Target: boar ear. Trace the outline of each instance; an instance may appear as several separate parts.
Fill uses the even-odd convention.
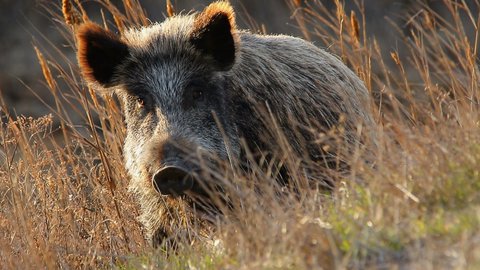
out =
[[[226,2],[216,2],[207,7],[195,18],[194,27],[191,38],[192,44],[206,56],[213,59],[215,66],[219,69],[225,71],[230,69],[234,65],[239,43],[237,35],[233,8]]]
[[[85,23],[79,27],[77,33],[78,47],[78,51],[77,55],[80,68],[83,75],[88,82],[98,82],[101,86],[106,87],[115,86],[114,78],[115,72],[119,65],[124,61],[128,54],[128,46],[122,41],[116,35],[109,31],[104,29],[98,25],[93,23]]]

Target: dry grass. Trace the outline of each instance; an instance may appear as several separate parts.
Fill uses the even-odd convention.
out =
[[[291,5],[299,25],[307,37],[321,39],[327,48],[340,56],[365,82],[375,100],[372,108],[381,126],[378,131],[378,148],[369,157],[361,146],[350,158],[351,175],[337,177],[336,189],[330,194],[304,188],[297,194],[281,191],[272,181],[272,172],[260,167],[235,175],[236,185],[230,195],[234,210],[224,209],[225,217],[219,219],[207,245],[197,239],[191,244],[181,244],[176,251],[166,249],[152,250],[144,240],[142,229],[136,220],[137,206],[126,190],[128,179],[123,167],[121,149],[125,130],[120,109],[114,98],[99,99],[81,81],[76,64],[65,57],[55,57],[55,47],[50,50],[35,49],[53,97],[52,114],[39,119],[16,117],[2,110],[0,186],[0,269],[58,268],[269,269],[353,268],[472,269],[480,267],[480,146],[478,44],[480,15],[471,13],[480,6],[477,1],[470,9],[463,1],[442,1],[449,14],[441,16],[422,4],[408,22],[409,32],[404,35],[392,25],[392,31],[397,31],[407,50],[383,55],[377,42],[365,34],[364,14],[349,13],[338,0],[336,12],[332,13],[315,0],[309,6],[292,0]],[[105,27],[122,29],[131,25],[148,25],[148,20],[138,1],[124,0],[123,13],[109,1],[100,1],[114,18],[114,23],[104,22]],[[76,24],[89,18],[77,1],[63,1],[63,10],[67,23],[59,23],[59,30],[75,48],[72,36]],[[51,13],[61,20],[62,5]],[[300,173],[293,178],[299,184],[306,180]],[[173,6],[169,5],[168,15],[174,14]],[[60,123],[59,127],[52,125],[54,120]],[[251,187],[252,180],[260,185]],[[82,121],[72,121],[74,115]],[[295,160],[285,160],[295,166]]]

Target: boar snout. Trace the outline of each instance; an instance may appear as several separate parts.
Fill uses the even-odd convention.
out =
[[[196,154],[198,151],[198,147],[187,140],[176,137],[177,138],[169,138],[159,142],[157,140],[152,147],[152,153],[155,153],[156,157],[150,160],[152,168],[153,175],[151,179],[153,187],[159,194],[164,195],[180,196],[185,194],[192,195],[204,195],[203,187],[199,180],[202,169],[203,168],[199,165],[200,161]]]
[[[192,189],[194,185],[195,179],[193,175],[189,173],[186,169],[180,167],[174,166],[167,166],[157,171],[154,175],[152,179],[153,185],[156,191],[163,195],[175,195],[173,196],[183,195],[187,191]]]

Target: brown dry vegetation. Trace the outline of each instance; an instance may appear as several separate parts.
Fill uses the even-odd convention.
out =
[[[141,226],[137,221],[137,206],[127,191],[128,177],[123,169],[121,149],[125,130],[120,109],[114,98],[99,99],[81,80],[76,63],[58,55],[54,45],[49,49],[36,49],[48,85],[56,102],[50,105],[53,114],[37,119],[18,117],[2,110],[0,186],[0,268],[11,269],[65,268],[178,269],[341,269],[346,268],[471,269],[480,268],[480,145],[478,45],[480,16],[471,12],[479,7],[479,2],[469,7],[462,1],[443,0],[448,16],[437,14],[427,6],[420,5],[408,22],[409,32],[403,33],[392,25],[407,49],[402,55],[395,51],[383,56],[375,39],[366,37],[363,14],[349,13],[338,0],[336,12],[329,11],[317,1],[304,2],[291,0],[292,12],[306,37],[323,40],[322,45],[340,56],[365,82],[376,102],[371,106],[380,125],[375,153],[365,151],[368,146],[358,146],[349,159],[352,169],[349,175],[337,175],[335,190],[330,194],[304,188],[297,194],[279,195],[270,171],[254,167],[249,174],[226,174],[224,180],[237,183],[231,195],[233,210],[227,209],[208,238],[181,244],[175,252],[167,247],[154,250],[145,242]],[[113,22],[103,22],[103,26],[121,31],[130,25],[148,25],[148,18],[136,0],[124,0],[121,10],[107,1],[99,0],[113,16]],[[58,29],[75,49],[73,35],[77,24],[89,19],[77,1],[63,1],[66,24],[60,6],[49,11],[59,20]],[[72,114],[82,116],[83,122],[70,121]],[[298,184],[305,181],[300,173],[293,176]],[[51,125],[54,118],[61,122],[59,127]],[[251,182],[262,183],[252,189]],[[169,14],[174,12],[174,6],[169,6]],[[473,34],[467,34],[467,29],[473,29]],[[288,158],[284,162],[296,163]]]

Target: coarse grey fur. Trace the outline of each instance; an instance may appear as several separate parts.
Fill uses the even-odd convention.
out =
[[[128,54],[115,69],[110,82],[102,83],[84,76],[100,91],[115,91],[122,101],[125,114],[127,129],[124,151],[126,167],[132,178],[130,188],[138,197],[142,211],[140,219],[146,229],[148,237],[157,244],[165,237],[185,231],[185,227],[192,223],[192,210],[182,197],[162,196],[154,190],[150,179],[168,157],[163,156],[162,148],[167,143],[173,141],[188,148],[192,156],[204,152],[211,153],[223,160],[243,158],[241,140],[245,140],[249,149],[275,152],[279,145],[268,119],[272,114],[293,149],[301,153],[305,150],[311,160],[320,159],[325,153],[311,142],[316,134],[301,127],[319,127],[315,132],[325,131],[336,126],[343,114],[346,142],[352,144],[358,141],[355,135],[358,125],[373,129],[374,123],[371,116],[369,94],[362,81],[335,56],[302,39],[281,35],[260,35],[235,29],[235,25],[231,26],[235,44],[235,59],[230,67],[218,67],[212,59],[193,46],[191,40],[199,14],[173,16],[161,23],[125,32],[120,41],[128,46]],[[203,88],[204,100],[191,107],[190,86]],[[224,3],[214,3],[205,12],[214,12],[216,8],[232,17],[231,7]],[[228,18],[233,25],[235,20]],[[293,123],[297,123],[298,127],[294,128]]]

